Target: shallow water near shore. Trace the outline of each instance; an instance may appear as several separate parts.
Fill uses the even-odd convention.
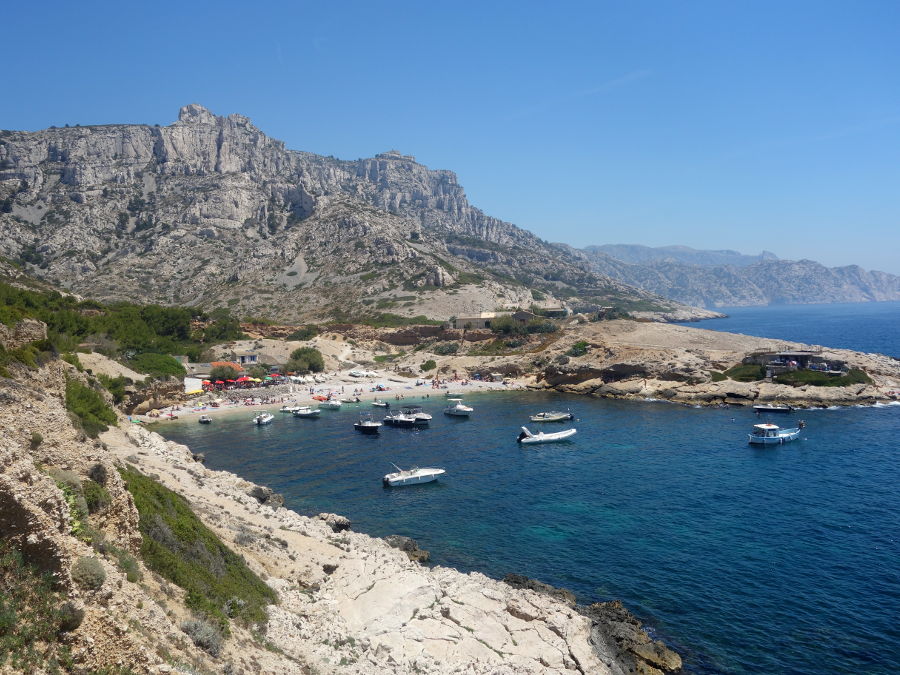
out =
[[[339,411],[323,411],[320,419],[308,420],[279,414],[271,425],[256,428],[249,413],[218,418],[208,427],[189,418],[156,426],[166,436],[205,453],[209,467],[232,471],[284,494],[289,507],[303,513],[330,511],[348,515],[357,530],[380,536],[396,533],[416,538],[437,563],[499,577],[513,571],[573,590],[582,602],[619,598],[682,653],[691,673],[888,673],[900,670],[900,567],[900,469],[896,460],[900,406],[804,412],[776,420],[807,420],[804,439],[778,448],[753,449],[745,436],[757,417],[747,409],[697,409],[664,403],[613,401],[520,391],[467,397],[476,410],[470,420],[442,416],[443,398],[422,401],[436,419],[422,431],[385,428],[378,437],[362,436],[351,427],[359,410],[372,411],[370,404]],[[553,408],[572,409],[578,433],[573,442],[521,448],[514,439],[530,413]],[[434,465],[446,468],[448,474],[435,484],[386,490],[380,480],[393,461],[401,467]],[[569,425],[543,425],[554,431]]]

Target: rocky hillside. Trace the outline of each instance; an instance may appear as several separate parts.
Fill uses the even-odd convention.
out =
[[[120,125],[55,128],[34,132],[0,131],[0,253],[43,279],[91,297],[232,308],[235,313],[287,320],[345,318],[378,311],[411,316],[422,313],[436,319],[510,305],[529,307],[537,299],[551,305],[576,298],[583,305],[616,305],[635,310],[685,310],[676,304],[597,273],[583,256],[543,241],[521,228],[486,215],[469,204],[453,172],[431,170],[395,151],[351,162],[287,149],[238,114],[220,118],[197,104],[182,107],[178,121],[168,126]]]
[[[682,250],[681,246],[652,249],[645,247],[614,246],[585,248],[584,253],[596,272],[689,305],[712,307],[781,304],[884,301],[900,299],[900,277],[879,271],[867,271],[856,265],[830,268],[811,260],[780,260],[765,252],[759,256],[743,256],[735,252]],[[714,261],[733,260],[726,265]]]

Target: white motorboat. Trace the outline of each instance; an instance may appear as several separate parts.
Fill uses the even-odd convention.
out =
[[[377,407],[381,407],[385,408],[389,407],[389,403],[388,403],[377,398],[372,401],[372,405]]]
[[[292,413],[296,410],[299,409],[300,406],[283,405],[280,409],[281,414],[282,413]]]
[[[573,428],[558,432],[550,433],[538,432],[536,435],[523,426],[521,432],[517,438],[518,442],[524,444],[532,444],[556,442],[567,440],[576,434],[577,430]]]
[[[253,418],[253,422],[257,425],[265,425],[270,423],[274,420],[274,416],[269,413],[265,412],[259,414]]]
[[[535,422],[556,422],[569,421],[575,419],[571,412],[550,411],[548,412],[541,412],[534,415],[530,416],[530,421]]]
[[[293,412],[293,417],[306,418],[314,418],[319,416],[320,412],[319,408],[312,408],[309,406],[298,406]]]
[[[360,397],[356,397],[348,398],[350,397],[345,397],[340,399],[341,402],[347,404],[359,403],[362,401],[358,398]]]
[[[371,414],[365,413],[360,415],[360,419],[354,424],[354,428],[358,431],[365,434],[377,434],[382,426],[382,422],[377,421],[372,418]]]
[[[427,426],[433,418],[431,415],[423,411],[420,405],[406,405],[401,408],[403,414],[414,419],[414,424],[417,426]]]
[[[383,482],[386,487],[403,486],[430,482],[435,481],[437,477],[445,473],[445,469],[426,467],[422,468],[416,467],[407,470],[403,470],[393,464],[391,465],[398,470],[396,472],[387,474],[383,478]]]
[[[788,429],[783,429],[776,425],[768,423],[754,425],[753,430],[748,436],[749,443],[756,445],[772,445],[781,444],[798,439],[801,431],[805,426],[805,422],[801,420],[796,428]]]
[[[408,415],[401,411],[389,411],[384,418],[384,424],[388,426],[407,428],[411,428],[415,425],[416,421],[415,417]]]
[[[457,398],[450,398],[447,402],[451,404],[443,410],[445,415],[467,417],[473,412],[473,408],[462,404],[461,399]]]
[[[340,410],[343,403],[339,400],[330,399],[325,401],[320,402],[319,408],[323,409],[334,410]]]
[[[208,415],[201,415],[197,421],[201,424],[211,424],[212,422],[212,418]]]

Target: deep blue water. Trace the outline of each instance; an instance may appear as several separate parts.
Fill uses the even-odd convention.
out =
[[[469,397],[477,411],[469,421],[441,416],[439,400],[424,402],[436,419],[425,431],[385,429],[378,438],[354,433],[355,410],[323,411],[321,420],[303,420],[281,415],[268,428],[251,425],[249,413],[218,417],[210,427],[184,420],[159,425],[160,432],[206,454],[208,466],[233,471],[285,494],[289,507],[304,513],[331,511],[350,516],[355,529],[379,536],[396,533],[415,537],[437,563],[499,577],[514,571],[574,590],[582,602],[618,598],[681,652],[691,673],[900,673],[900,465],[897,461],[900,406],[803,412],[808,427],[802,440],[775,449],[754,449],[746,444],[746,433],[757,418],[744,409],[696,409],[663,403],[612,401],[542,393],[508,393]],[[578,434],[572,443],[521,448],[514,442],[518,428],[533,411],[563,407],[576,414]],[[448,474],[435,484],[395,489],[383,489],[379,478],[391,469],[390,463],[444,466]],[[778,337],[829,344],[821,325],[804,335],[769,334]],[[798,328],[794,307],[787,327]]]
[[[845,348],[859,351],[883,353],[900,358],[900,302],[880,302],[875,303],[818,304],[814,305],[778,305],[757,307],[716,308],[720,312],[728,314],[728,318],[681,324],[716,330],[765,337],[778,338],[837,348]]]

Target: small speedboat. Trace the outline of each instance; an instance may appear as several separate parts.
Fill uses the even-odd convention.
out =
[[[550,411],[548,412],[541,412],[534,415],[530,416],[530,421],[535,422],[556,422],[569,421],[575,419],[571,412]]]
[[[768,423],[754,425],[753,430],[748,436],[748,440],[750,444],[759,445],[772,445],[781,444],[798,439],[801,431],[805,426],[805,422],[801,420],[796,428],[787,429],[783,429],[776,425]]]
[[[300,406],[292,412],[294,417],[305,418],[314,418],[319,416],[320,412],[319,408],[312,408],[309,406]]]
[[[281,414],[282,413],[292,413],[300,407],[298,406],[283,405],[280,409]]]
[[[252,419],[256,425],[265,425],[270,423],[274,420],[274,416],[269,413],[261,413]]]
[[[757,413],[789,413],[795,410],[794,406],[786,405],[754,405],[753,408]]]
[[[532,444],[556,442],[567,440],[576,434],[577,430],[574,428],[558,432],[550,433],[538,432],[536,435],[523,426],[521,432],[517,438],[518,442],[524,444]]]
[[[208,415],[201,415],[197,421],[201,424],[211,424],[212,422],[212,418]]]
[[[391,465],[398,470],[396,472],[387,474],[383,478],[383,482],[386,487],[403,486],[431,482],[436,480],[441,475],[445,473],[445,469],[426,467],[422,468],[416,467],[407,470],[403,470],[393,464]]]
[[[378,407],[382,407],[387,408],[390,404],[387,402],[381,400],[377,398],[372,401],[372,405]]]
[[[416,420],[414,416],[407,415],[403,412],[393,411],[395,412],[388,412],[383,421],[385,425],[390,426],[404,428],[412,428],[415,424]]]
[[[366,413],[361,415],[358,421],[354,424],[354,428],[358,431],[365,434],[378,434],[381,427],[382,427],[382,423],[373,419],[371,415]]]
[[[324,409],[333,410],[337,410],[341,409],[342,403],[340,400],[329,399],[321,402],[320,401],[319,408]]]
[[[443,410],[445,415],[467,417],[473,412],[473,408],[462,404],[461,399],[457,398],[451,398],[447,401],[451,404]]]
[[[416,405],[407,405],[400,408],[403,414],[414,419],[414,424],[417,426],[427,426],[433,418],[430,414],[424,412],[420,406]]]
[[[357,397],[345,397],[340,399],[341,402],[344,403],[348,404],[359,403],[360,399]]]

